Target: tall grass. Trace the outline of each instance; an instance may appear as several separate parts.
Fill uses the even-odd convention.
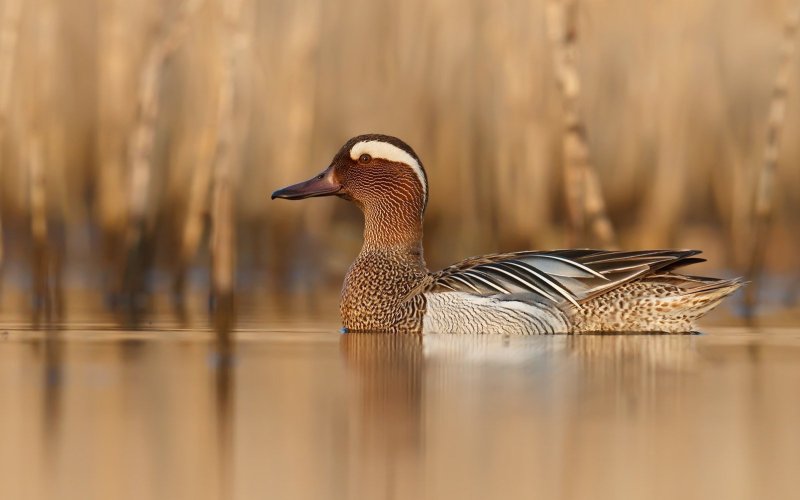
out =
[[[126,300],[138,302],[156,287],[210,286],[281,290],[291,294],[335,286],[360,243],[359,213],[336,200],[313,200],[300,204],[267,201],[270,191],[318,173],[348,136],[371,131],[399,135],[417,149],[428,172],[432,192],[426,220],[426,257],[432,268],[478,252],[566,246],[569,220],[564,185],[564,107],[546,28],[546,1],[485,1],[246,0],[235,24],[225,0],[74,0],[1,0],[0,5],[0,219],[3,223],[5,280],[30,272],[29,248],[34,239],[45,242],[68,272],[68,284],[131,292]],[[706,0],[657,3],[629,0],[581,0],[575,22],[580,57],[573,70],[580,83],[579,111],[597,180],[602,202],[620,247],[704,247],[716,266],[742,271],[748,258],[751,201],[764,149],[771,89],[778,68],[787,1]],[[763,237],[767,273],[797,270],[800,168],[800,100],[791,90],[786,101],[783,136],[772,195],[774,223]],[[789,90],[800,85],[796,57],[785,68]],[[33,217],[48,224],[44,239],[29,223]]]

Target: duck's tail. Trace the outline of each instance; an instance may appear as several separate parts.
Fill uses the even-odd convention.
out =
[[[576,329],[583,332],[604,331],[665,332],[671,333],[688,332],[694,330],[694,322],[717,306],[726,297],[745,284],[741,278],[723,279],[689,276],[666,273],[649,276],[644,280],[628,283],[606,294],[594,298],[582,304],[582,310],[576,313]]]
[[[690,299],[690,304],[686,309],[686,313],[691,315],[691,321],[696,320],[709,312],[722,302],[722,300],[747,283],[741,278],[734,278],[732,279],[715,279],[695,288],[687,290],[686,295]]]

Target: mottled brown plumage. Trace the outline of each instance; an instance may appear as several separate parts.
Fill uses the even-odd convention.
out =
[[[347,273],[342,291],[341,310],[343,325],[350,331],[537,334],[544,333],[579,333],[597,331],[644,332],[689,332],[697,319],[742,285],[741,281],[687,276],[675,273],[674,269],[701,261],[695,250],[656,250],[625,252],[593,250],[566,250],[496,254],[470,258],[436,273],[427,271],[422,252],[422,221],[428,197],[427,178],[419,158],[409,146],[393,136],[365,135],[348,140],[324,172],[305,182],[274,192],[272,198],[300,199],[315,196],[335,195],[354,202],[365,215],[363,248]]]

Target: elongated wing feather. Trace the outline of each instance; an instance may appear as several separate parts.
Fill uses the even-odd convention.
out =
[[[545,252],[521,252],[487,255],[468,259],[433,274],[411,293],[446,291],[459,291],[481,295],[516,297],[532,295],[531,300],[570,304],[580,308],[580,303],[632,280],[639,279],[658,272],[665,273],[683,265],[687,265],[704,260],[693,256],[701,252],[694,250],[655,250],[624,252],[623,251],[582,250],[560,250]]]

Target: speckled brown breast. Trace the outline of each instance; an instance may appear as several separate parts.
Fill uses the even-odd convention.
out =
[[[415,259],[401,252],[370,250],[361,253],[350,268],[344,280],[340,308],[343,326],[349,331],[418,332],[422,331],[422,320],[425,310],[425,298],[421,294],[404,300],[405,295],[417,285],[427,274],[419,256]]]

